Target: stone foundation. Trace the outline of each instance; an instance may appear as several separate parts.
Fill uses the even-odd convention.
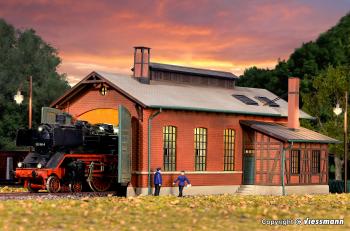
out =
[[[226,186],[200,186],[184,187],[183,194],[186,195],[202,195],[227,194],[236,194],[238,187],[239,189],[239,185],[228,185]],[[148,188],[138,188],[128,187],[127,192],[127,196],[148,195]],[[178,187],[162,187],[160,191],[160,195],[173,195],[177,196],[179,191],[178,192]],[[152,188],[152,193],[154,193],[154,188]]]
[[[185,195],[204,195],[227,194],[236,194],[240,186],[241,185],[229,185],[225,186],[199,186],[185,187],[183,193]],[[329,185],[298,185],[296,186],[285,186],[285,191],[286,195],[299,194],[329,194]],[[250,185],[245,185],[245,187],[248,187],[248,193],[240,192],[241,195],[247,194],[254,195],[282,195],[282,186],[272,186]],[[148,195],[148,188],[143,188],[127,187],[127,196]],[[178,187],[162,187],[159,195],[178,195]],[[154,192],[154,188],[152,188],[152,195]]]
[[[282,186],[273,186],[253,185],[243,185],[238,189],[239,194],[246,195],[283,195],[283,191]],[[327,185],[297,185],[295,186],[285,186],[285,194],[288,195],[297,194],[328,194],[329,192],[329,186]]]

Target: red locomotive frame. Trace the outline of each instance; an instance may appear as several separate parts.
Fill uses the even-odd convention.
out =
[[[111,154],[63,154],[56,167],[52,168],[17,168],[15,173],[16,177],[24,181],[24,187],[28,189],[31,192],[37,192],[40,190],[47,190],[51,193],[64,192],[81,192],[83,187],[84,182],[80,181],[72,182],[63,182],[67,172],[67,167],[63,164],[68,160],[78,160],[84,163],[84,178],[92,190],[98,192],[107,191],[111,186],[117,177],[117,155]]]

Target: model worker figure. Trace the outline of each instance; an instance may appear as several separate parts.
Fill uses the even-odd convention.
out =
[[[162,186],[162,181],[161,168],[157,168],[157,171],[155,172],[154,179],[155,191],[154,196],[159,196],[160,192],[161,184]]]
[[[185,182],[187,182],[187,187],[191,187],[190,181],[189,180],[185,175],[185,171],[181,171],[181,175],[179,176],[178,177],[173,183],[174,186],[178,181],[179,183],[178,182],[179,189],[179,193],[178,197],[182,197],[183,195],[183,189],[185,185]]]

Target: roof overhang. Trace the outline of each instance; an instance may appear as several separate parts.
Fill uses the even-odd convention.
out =
[[[266,122],[258,121],[244,120],[240,120],[240,124],[251,128],[257,131],[274,138],[281,141],[291,143],[322,143],[326,144],[337,143],[341,143],[340,141],[308,129],[302,127],[296,130],[292,130],[287,127],[283,124]]]
[[[204,112],[224,113],[231,114],[239,114],[248,115],[261,116],[278,117],[282,117],[282,115],[280,114],[263,113],[251,112],[243,111],[227,110],[213,109],[194,107],[190,107],[174,106],[170,106],[154,105],[150,105],[149,108],[160,109],[158,108],[173,110],[195,111]]]
[[[145,107],[145,105],[129,94],[121,89],[117,86],[96,72],[92,72],[84,78],[73,87],[67,91],[59,98],[53,102],[51,103],[50,107],[55,107],[59,105],[62,105],[74,97],[85,89],[92,84],[100,83],[104,83],[112,87],[122,94],[123,95],[131,100],[136,103],[144,107]]]

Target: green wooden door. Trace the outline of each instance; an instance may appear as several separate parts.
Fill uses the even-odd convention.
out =
[[[118,183],[125,184],[129,183],[131,179],[131,163],[132,137],[131,116],[130,112],[124,106],[120,105],[118,110],[119,116],[119,124],[118,147]]]
[[[244,154],[244,158],[243,169],[244,167],[243,176],[243,184],[250,185],[254,184],[255,168],[255,159],[253,155]]]

